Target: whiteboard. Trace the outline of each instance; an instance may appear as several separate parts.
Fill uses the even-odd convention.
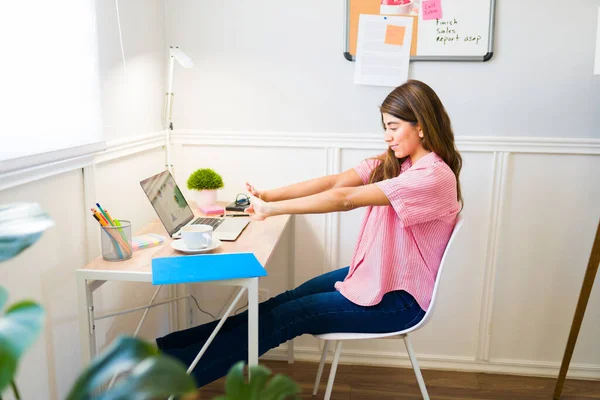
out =
[[[423,0],[412,0],[409,12],[406,7],[397,6],[398,13],[394,12],[394,6],[382,6],[382,0],[346,0],[345,46],[344,57],[351,62],[355,60],[359,14],[382,15],[401,15],[413,18],[413,39],[411,47],[411,60],[434,61],[488,61],[493,56],[493,44],[495,9],[495,0],[440,0],[442,15],[440,19],[423,19],[422,6]]]

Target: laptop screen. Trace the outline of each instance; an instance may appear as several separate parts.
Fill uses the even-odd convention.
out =
[[[140,183],[147,196],[168,233],[171,236],[179,230],[183,226],[193,219],[193,213],[171,174],[168,170],[141,181]]]

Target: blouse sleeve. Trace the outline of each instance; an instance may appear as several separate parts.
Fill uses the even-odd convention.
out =
[[[370,176],[372,172],[375,168],[381,161],[376,159],[369,158],[362,161],[354,168],[362,180],[364,185],[368,184]]]
[[[456,178],[451,169],[444,162],[439,162],[420,169],[410,169],[402,173],[397,177],[375,183],[388,198],[403,226],[408,226],[427,222],[457,213],[460,207],[457,199]]]

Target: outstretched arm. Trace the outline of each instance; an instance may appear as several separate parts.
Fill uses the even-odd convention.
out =
[[[267,217],[284,214],[312,214],[342,211],[349,211],[359,207],[370,206],[379,206],[390,205],[390,201],[376,184],[363,185],[365,186],[336,188],[319,193],[300,198],[273,202],[266,202],[260,199],[253,197],[251,201],[251,206],[244,210],[251,215],[251,219],[256,220],[263,220]]]
[[[335,188],[350,187],[355,187],[364,184],[355,169],[350,169],[341,173],[322,177],[302,182],[271,190],[262,191],[258,191],[251,185],[246,182],[246,188],[252,195],[261,199],[267,202],[273,202],[286,200],[300,198],[324,192]]]

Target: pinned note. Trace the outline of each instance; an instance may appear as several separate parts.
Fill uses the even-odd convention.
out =
[[[361,14],[359,18],[354,83],[361,85],[370,85],[396,87],[404,83],[408,78],[409,64],[413,30],[413,17],[399,16],[385,16]]]
[[[441,0],[424,0],[422,3],[422,12],[423,20],[427,20],[442,19],[442,13]]]
[[[405,31],[405,27],[403,26],[391,25],[387,25],[385,38],[384,43],[387,44],[401,46],[404,44]]]

